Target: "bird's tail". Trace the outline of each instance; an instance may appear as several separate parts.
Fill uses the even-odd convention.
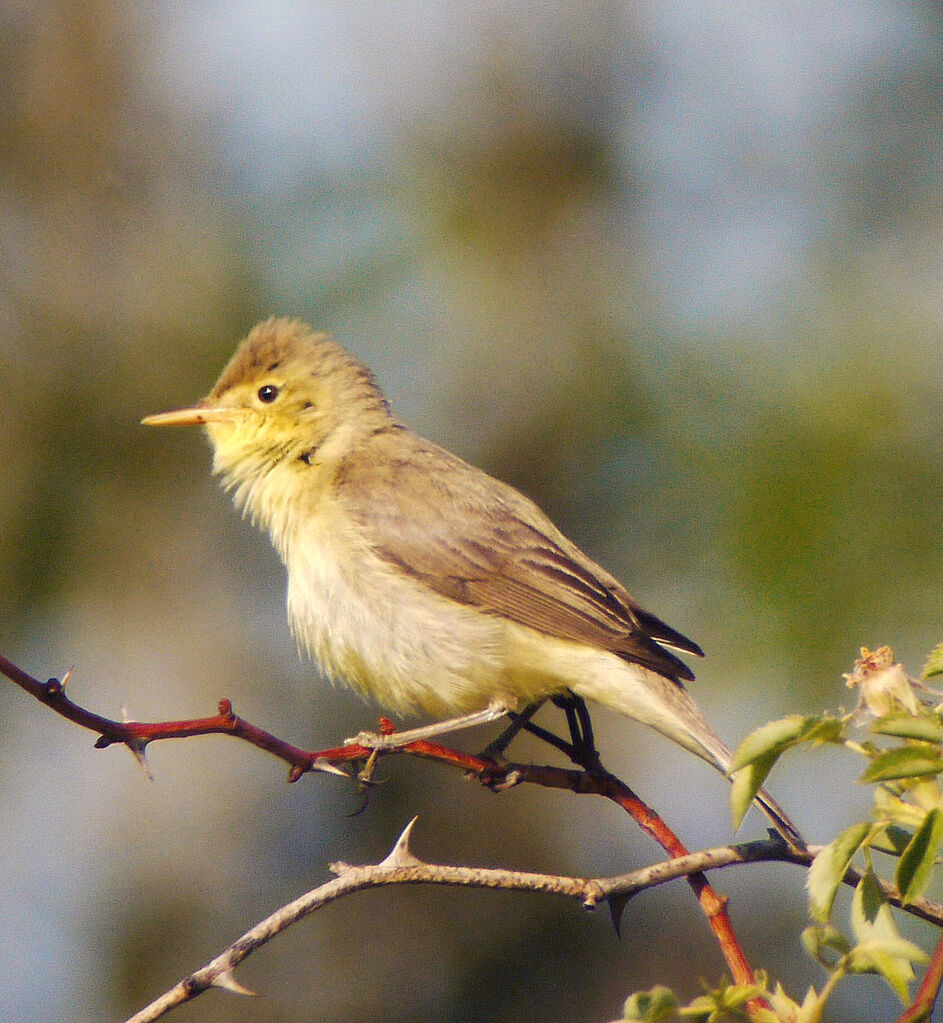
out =
[[[619,680],[597,676],[573,688],[577,694],[599,702],[652,727],[707,762],[727,777],[734,755],[711,727],[690,695],[680,684],[648,669],[631,664],[631,678],[623,671]],[[775,800],[765,789],[760,789],[754,799],[788,845],[796,850],[805,850],[806,844],[799,831]]]
[[[788,845],[800,851],[806,850],[806,844],[801,834],[787,815],[767,790],[761,788],[755,797],[755,801],[773,824],[777,832],[784,838]]]
[[[729,767],[733,760],[733,755],[730,750],[701,717],[701,726],[696,732],[692,732],[691,737],[701,748],[696,750],[693,745],[687,747],[699,755],[729,779]],[[795,825],[773,797],[765,788],[760,788],[754,799],[756,804],[766,815],[778,833],[791,848],[801,851],[806,849],[805,841]]]

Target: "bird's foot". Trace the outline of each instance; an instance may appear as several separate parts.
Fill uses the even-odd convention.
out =
[[[377,733],[365,731],[345,740],[345,745],[359,745],[372,750],[382,750],[400,747],[417,741],[430,739],[455,731],[488,723],[506,715],[514,709],[505,701],[494,701],[483,710],[419,727],[401,731],[393,731],[391,723],[381,718],[381,732]]]

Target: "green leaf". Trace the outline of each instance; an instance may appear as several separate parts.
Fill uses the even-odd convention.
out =
[[[821,995],[810,985],[802,1004],[794,1018],[794,1023],[820,1023],[824,1009],[826,1000],[825,995]]]
[[[808,954],[827,969],[832,970],[838,961],[850,951],[850,945],[846,938],[831,924],[824,925],[813,925],[805,928],[801,935],[801,941]]]
[[[912,965],[913,961],[927,961],[924,953],[916,946],[901,939],[888,902],[873,871],[869,869],[858,884],[852,901],[851,920],[854,932],[859,942],[848,954],[844,960],[850,972],[874,972],[880,974],[906,1005],[909,985],[914,975]]]
[[[756,758],[733,774],[730,793],[731,813],[735,829],[739,827],[763,783],[779,756],[780,752],[771,752]]]
[[[900,856],[913,839],[913,833],[895,825],[889,825],[878,834],[873,836],[870,844],[873,848],[893,856]]]
[[[875,813],[891,820],[909,833],[906,842],[910,841],[911,834],[921,826],[926,815],[927,809],[918,807],[894,794],[885,786],[879,786],[874,791]]]
[[[794,1020],[800,1010],[800,1006],[786,992],[781,983],[777,982],[773,990],[768,992],[766,996],[777,1020]]]
[[[804,736],[802,741],[818,744],[827,742],[836,743],[843,742],[846,725],[846,720],[832,717],[822,717],[817,719],[811,719],[814,723]]]
[[[659,985],[647,991],[638,992],[630,996],[626,1001],[623,1008],[623,1019],[632,1023],[659,1023],[670,1018],[676,1014],[679,1004],[675,994],[666,987]]]
[[[874,733],[935,743],[943,742],[943,724],[937,715],[929,712],[916,716],[909,714],[900,714],[890,715],[877,719],[872,722],[870,730]]]
[[[746,1010],[746,1017],[750,1023],[782,1023],[783,1016],[775,1011],[769,1010],[761,1006],[756,1006]]]
[[[753,1023],[782,1023],[780,1018],[767,1009],[745,1009],[746,1004],[752,999],[766,997],[765,986],[754,983],[748,984],[729,984],[708,991],[680,1009],[678,1014],[686,1019],[701,1021],[705,1023],[731,1019],[748,1020]]]
[[[712,1023],[716,1018],[716,1004],[714,999],[707,995],[703,995],[695,998],[686,1006],[679,1010],[679,1015],[692,1020],[705,1023]]]
[[[923,893],[932,875],[936,859],[943,837],[943,814],[937,807],[928,812],[922,824],[904,850],[897,867],[895,879],[904,903],[911,902]]]
[[[822,719],[798,715],[792,715],[785,718],[769,722],[750,733],[740,744],[735,753],[729,769],[730,775],[735,773],[758,759],[773,757],[773,761],[792,745],[802,741],[810,729]]]
[[[806,883],[810,897],[810,914],[815,921],[827,923],[836,892],[850,863],[868,835],[870,828],[869,823],[859,823],[843,831],[817,854],[809,870]]]
[[[887,901],[876,876],[870,868],[861,879],[856,887],[851,908],[851,920],[853,931],[858,942],[889,939],[898,939],[900,936]]]
[[[943,674],[943,643],[940,643],[932,650],[927,662],[923,669],[922,678],[927,679],[936,675]]]
[[[852,949],[847,960],[849,970],[854,973],[876,973],[883,977],[904,1004],[908,1004],[908,985],[914,976],[912,963],[927,963],[928,958],[921,948],[901,938],[887,938],[863,942]]]
[[[864,783],[869,783],[937,774],[943,770],[943,758],[933,753],[932,747],[921,745],[894,748],[881,753],[872,761],[859,780]]]
[[[738,827],[776,761],[786,750],[801,742],[839,742],[843,737],[845,722],[834,718],[793,715],[763,725],[745,738],[734,755],[727,773],[732,777],[731,808],[734,825]]]

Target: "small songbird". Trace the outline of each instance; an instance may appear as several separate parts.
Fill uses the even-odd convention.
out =
[[[709,725],[683,685],[694,674],[672,650],[701,656],[700,647],[641,607],[614,578],[565,537],[531,499],[415,433],[395,418],[369,370],[330,337],[293,318],[272,318],[256,326],[239,347],[208,396],[194,405],[144,418],[147,425],[204,425],[213,447],[213,467],[241,511],[268,532],[288,571],[288,615],[297,642],[331,679],[341,680],[396,714],[424,713],[469,724],[532,708],[550,698],[573,696],[603,704],[655,729],[725,773],[732,754]],[[756,799],[789,844],[803,844],[795,828],[765,790]]]

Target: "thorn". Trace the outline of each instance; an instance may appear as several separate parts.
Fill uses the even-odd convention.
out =
[[[130,716],[126,705],[122,704],[121,709],[121,719],[123,723],[128,723],[133,720]]]
[[[407,824],[390,853],[378,866],[390,867],[420,866],[423,862],[413,855],[409,847],[409,840],[412,829],[418,819],[418,814]]]
[[[612,921],[617,937],[621,939],[622,935],[621,926],[622,915],[630,897],[629,895],[616,895],[609,896],[607,900],[609,905]]]
[[[73,663],[65,673],[59,683],[59,688],[60,690],[64,689],[70,680],[75,670],[75,666]]]
[[[252,997],[257,997],[256,993],[247,988],[236,980],[233,970],[229,969],[221,973],[212,981],[211,986],[220,988],[235,994]]]
[[[146,742],[134,740],[126,742],[127,747],[142,769],[147,778],[153,782],[154,778],[146,759]]]
[[[786,851],[790,851],[790,846],[783,835],[773,827],[769,827],[767,830],[767,840]]]
[[[309,770],[332,774],[346,778],[350,777],[348,773],[327,760],[319,757],[311,763]]]

